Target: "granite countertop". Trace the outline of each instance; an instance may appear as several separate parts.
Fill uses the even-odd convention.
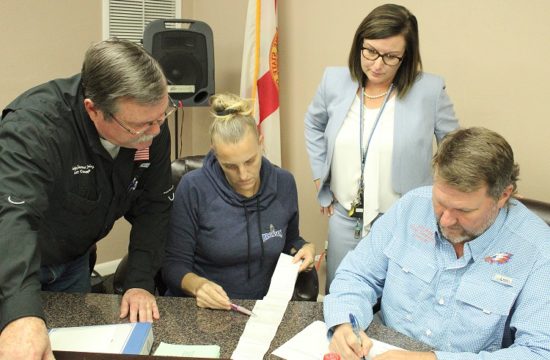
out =
[[[153,352],[161,341],[176,344],[216,344],[221,346],[221,358],[229,358],[234,350],[245,327],[248,317],[236,312],[197,308],[194,298],[158,297],[157,301],[161,318],[153,324],[154,343]],[[48,328],[56,327],[126,323],[128,319],[119,319],[119,307],[121,296],[106,294],[75,294],[42,292],[42,296]],[[265,359],[280,359],[270,353],[287,341],[312,322],[316,320],[323,320],[322,303],[312,302],[290,302],[283,319],[266,355]],[[367,331],[368,336],[409,350],[428,351],[430,347],[374,322]],[[238,304],[251,309],[255,302],[251,300],[239,300]]]

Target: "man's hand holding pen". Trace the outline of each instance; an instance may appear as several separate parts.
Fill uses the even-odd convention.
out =
[[[329,346],[330,351],[340,354],[342,360],[357,360],[361,359],[365,356],[367,356],[372,346],[372,341],[367,336],[363,330],[356,334],[353,329],[350,323],[344,323],[336,327]]]
[[[329,345],[329,350],[340,355],[342,360],[357,360],[366,358],[373,345],[372,340],[361,330],[357,328],[357,323],[355,330],[351,323],[344,323],[336,326],[333,336]],[[371,356],[373,360],[437,360],[436,355],[432,352],[414,352],[402,350],[391,350],[375,356]]]

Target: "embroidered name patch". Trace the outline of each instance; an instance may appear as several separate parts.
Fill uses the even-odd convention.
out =
[[[501,274],[495,274],[492,280],[499,283],[504,284],[502,285],[512,286],[513,280],[512,278],[505,276]]]
[[[74,165],[72,168],[73,173],[74,175],[83,174],[89,174],[92,170],[96,169],[95,168],[93,164],[88,164],[86,165]]]

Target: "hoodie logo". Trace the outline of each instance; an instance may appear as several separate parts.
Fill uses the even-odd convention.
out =
[[[273,224],[270,224],[270,230],[268,233],[264,233],[262,234],[262,238],[263,242],[265,242],[270,239],[276,237],[280,237],[282,240],[283,236],[282,229],[276,230]]]

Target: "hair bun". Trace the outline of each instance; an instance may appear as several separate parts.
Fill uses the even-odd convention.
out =
[[[215,114],[218,116],[226,116],[232,114],[238,113],[239,111],[238,109],[232,108],[234,109],[228,108],[224,108],[226,109],[215,110]]]

